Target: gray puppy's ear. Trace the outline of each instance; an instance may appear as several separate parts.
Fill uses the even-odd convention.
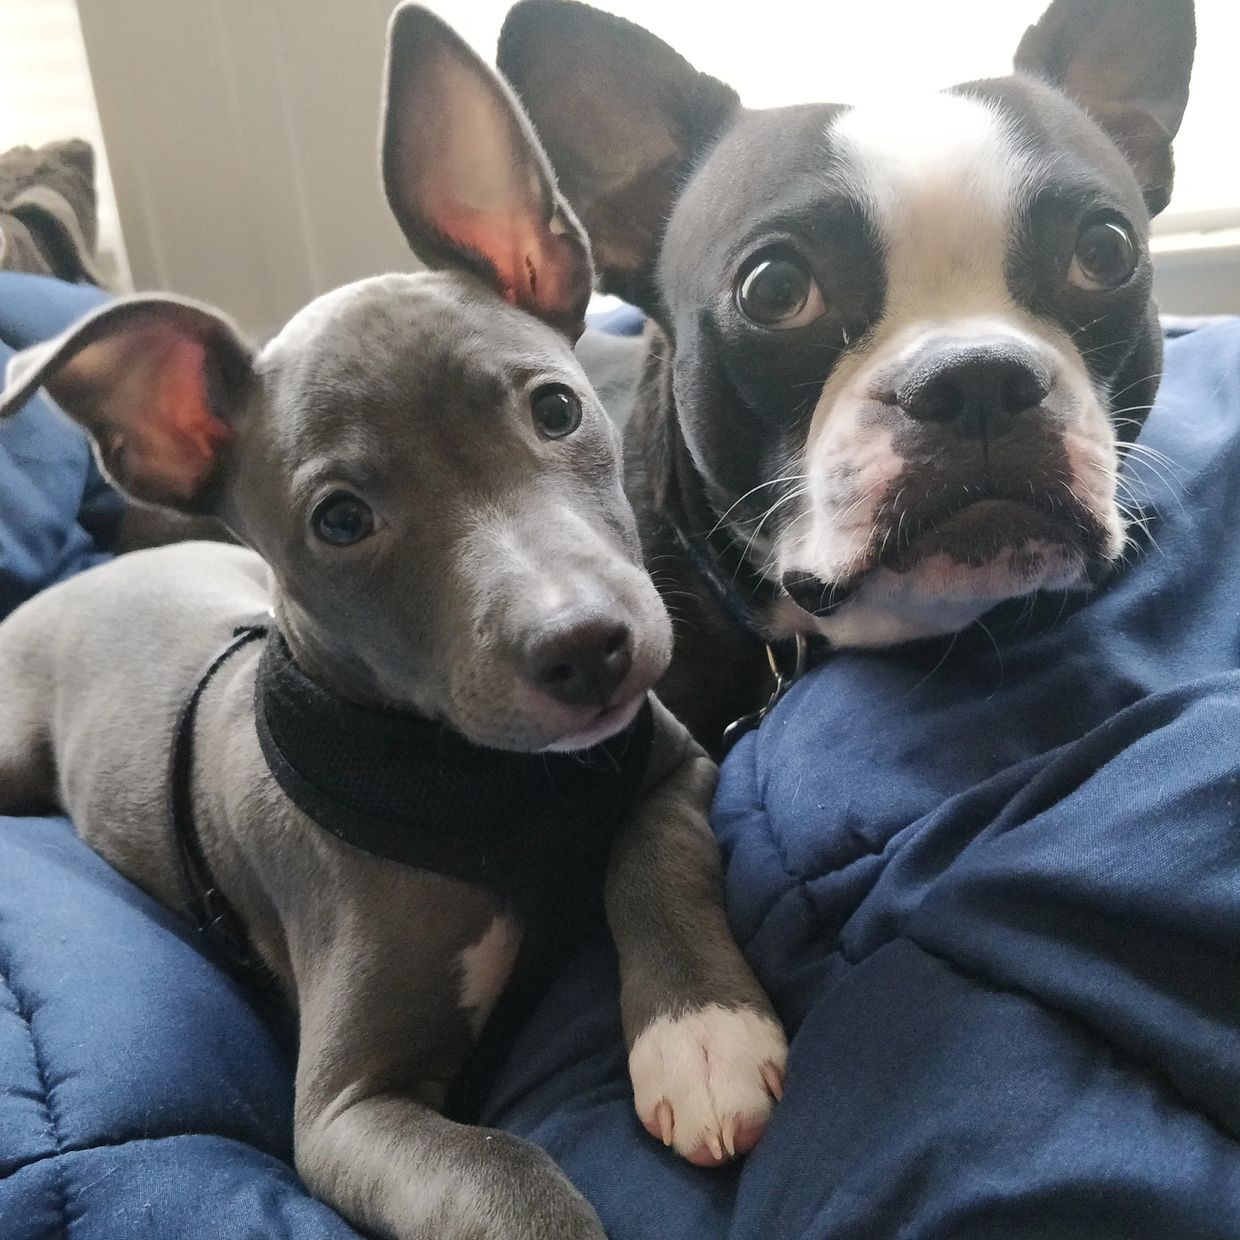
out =
[[[553,172],[530,123],[509,87],[441,19],[418,5],[401,6],[390,24],[382,137],[383,178],[388,201],[413,250],[430,265],[463,267],[484,277],[507,299],[575,339],[584,328],[584,315],[592,289],[592,270],[586,234],[557,188]]]
[[[1137,174],[1151,216],[1162,210],[1170,199],[1174,171],[1171,142],[1179,128],[1188,97],[1196,38],[1193,0],[1054,0],[1042,18],[1027,30],[1015,54],[1015,67],[1058,86],[1087,111],[1121,149]]]
[[[229,443],[235,434],[232,421],[253,378],[253,355],[230,321],[205,305],[169,296],[136,296],[107,304],[58,337],[13,356],[6,369],[6,387],[0,395],[0,418],[13,413],[42,385],[59,406],[92,437],[102,468],[120,488],[137,500],[197,513],[209,511]]]

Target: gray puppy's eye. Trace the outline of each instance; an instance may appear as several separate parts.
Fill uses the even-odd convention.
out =
[[[741,270],[736,287],[736,304],[743,316],[755,325],[782,330],[805,326],[822,316],[826,309],[824,299],[816,281],[805,263],[794,255],[768,252],[750,260]]]
[[[579,427],[582,419],[582,408],[579,398],[566,386],[558,384],[547,384],[536,389],[531,398],[531,409],[534,424],[540,435],[548,439],[559,439],[571,434]]]
[[[312,529],[320,540],[334,546],[340,547],[354,545],[367,537],[374,531],[374,517],[371,509],[361,498],[347,491],[334,491],[316,505],[311,516]]]
[[[1086,290],[1113,289],[1123,284],[1135,273],[1139,260],[1139,252],[1130,231],[1121,220],[1107,212],[1086,217],[1078,233],[1067,279],[1070,284]]]

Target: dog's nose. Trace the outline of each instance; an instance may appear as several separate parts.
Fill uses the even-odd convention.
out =
[[[1019,414],[1038,406],[1050,391],[1050,375],[1036,357],[1018,344],[989,342],[939,349],[915,365],[895,390],[895,399],[908,416],[919,421],[956,424],[965,434],[983,434],[998,419]]]
[[[605,707],[627,676],[633,664],[632,635],[624,622],[570,616],[558,620],[527,647],[524,664],[527,679],[545,694],[567,705]]]

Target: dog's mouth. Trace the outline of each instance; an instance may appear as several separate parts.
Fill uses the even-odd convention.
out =
[[[1106,528],[1102,520],[1067,487],[1026,482],[1023,489],[976,484],[947,489],[930,500],[924,487],[909,501],[910,487],[893,486],[890,497],[877,508],[868,545],[846,573],[828,582],[811,572],[785,572],[783,586],[798,608],[824,620],[863,594],[871,604],[886,599],[904,606],[979,599],[996,602],[1044,588],[1069,588],[1098,578],[1109,563]]]
[[[601,709],[583,725],[562,734],[542,748],[548,752],[571,752],[592,748],[620,732],[632,724],[647,697],[648,692],[644,689],[636,693],[631,693]]]
[[[1059,493],[1031,483],[1024,494],[991,487],[963,488],[959,494],[944,496],[938,503],[902,508],[896,502],[880,509],[871,545],[871,563],[898,573],[913,572],[930,557],[943,556],[961,566],[984,568],[1001,556],[1031,544],[1058,545],[1088,561],[1100,557],[1106,536],[1100,520],[1066,488]]]

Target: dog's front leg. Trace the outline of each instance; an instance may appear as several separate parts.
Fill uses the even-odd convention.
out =
[[[665,709],[656,704],[656,749],[647,791],[613,849],[607,884],[607,913],[620,960],[622,1017],[637,1112],[647,1129],[696,1164],[715,1165],[751,1148],[765,1126],[782,1085],[787,1049],[785,1036],[767,998],[731,936],[724,912],[720,859],[707,819],[716,779],[715,764]]]
[[[542,1150],[510,1134],[458,1124],[444,1118],[413,1091],[371,1091],[362,1080],[326,1106],[297,1106],[297,1167],[311,1190],[370,1233],[395,1240],[607,1240],[596,1215]]]
[[[596,1214],[543,1151],[509,1134],[455,1123],[438,1114],[447,1086],[462,1064],[490,1005],[470,1006],[482,978],[491,977],[497,990],[504,976],[492,955],[490,965],[479,956],[506,936],[495,934],[496,921],[474,915],[480,896],[462,884],[432,883],[415,890],[358,881],[345,913],[338,907],[321,910],[320,920],[332,920],[331,943],[315,942],[317,927],[294,946],[300,1030],[295,1106],[296,1167],[311,1190],[369,1233],[391,1240],[607,1240]],[[375,875],[378,862],[352,868]],[[410,937],[411,921],[424,933]],[[337,874],[336,895],[346,880]]]

